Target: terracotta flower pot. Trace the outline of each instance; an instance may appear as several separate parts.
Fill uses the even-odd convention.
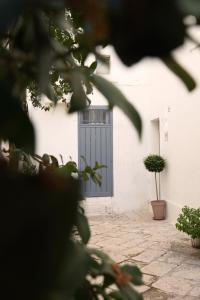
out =
[[[198,238],[191,238],[192,247],[196,248],[200,248],[200,237]]]
[[[151,201],[152,208],[153,212],[153,219],[156,220],[161,220],[165,219],[166,215],[166,201],[164,200],[153,200],[155,201]]]

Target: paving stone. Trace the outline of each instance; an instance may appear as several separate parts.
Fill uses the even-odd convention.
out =
[[[118,246],[120,246],[118,247],[123,246],[122,241],[122,237],[114,237],[110,238],[108,241],[107,239],[107,244],[112,245],[114,247]],[[124,242],[124,239],[123,240]]]
[[[191,296],[200,298],[200,287],[195,287],[190,291],[189,295]]]
[[[171,248],[171,242],[170,240],[166,241],[167,240],[163,241],[155,241],[150,244],[149,245],[148,247],[152,249],[168,250],[172,249]],[[152,240],[154,239],[153,237]]]
[[[174,277],[184,279],[189,279],[197,281],[200,281],[200,267],[195,265],[187,264],[182,264],[173,271],[171,275]]]
[[[138,260],[144,262],[149,263],[155,259],[157,258],[157,259],[165,253],[166,251],[163,250],[149,249],[145,251],[144,251],[139,255],[134,257],[135,260]]]
[[[199,249],[196,249],[191,246],[191,243],[182,241],[183,242],[177,241],[172,241],[171,244],[171,250],[174,251],[182,253],[188,255],[192,255],[192,256],[199,253]]]
[[[119,252],[107,251],[106,252],[115,262],[120,263],[126,261],[128,258],[124,255]]]
[[[172,298],[168,298],[171,300],[199,300],[199,297],[195,297],[187,295],[185,296],[175,296]]]
[[[148,214],[142,214],[127,213],[129,214],[90,217],[89,220],[91,225],[92,237],[89,246],[97,247],[108,253],[115,261],[121,264],[130,263],[138,266],[143,272],[144,285],[139,287],[140,291],[144,296],[144,300],[166,300],[170,299],[177,300],[200,300],[200,250],[192,248],[190,240],[186,235],[177,231],[175,227],[165,221],[157,222],[151,219]]]
[[[186,258],[185,263],[189,264],[196,265],[200,266],[200,258],[198,257],[193,257],[188,259],[187,260]]]
[[[145,285],[149,286],[156,281],[157,281],[158,277],[156,276],[145,274],[143,274],[143,280],[145,284]]]
[[[161,290],[167,293],[176,293],[177,295],[181,295],[183,296],[187,294],[192,288],[193,287],[193,283],[189,280],[180,278],[176,278],[171,276],[164,276],[154,283],[152,286]]]
[[[183,296],[172,295],[171,297],[170,295],[168,299],[173,300],[180,300],[187,299]],[[188,300],[189,300],[189,299],[188,298]],[[191,300],[191,299],[190,298],[190,300]]]
[[[199,297],[195,297],[186,295],[183,299],[184,299],[185,300],[199,300]],[[181,299],[179,299],[177,300],[183,300]],[[174,300],[174,299],[173,298],[173,300]]]
[[[143,247],[135,246],[137,247],[129,248],[127,250],[127,256],[130,258],[135,257],[140,254],[144,251],[144,248]]]
[[[126,246],[129,248],[134,247],[132,248],[139,246],[137,247],[142,247],[144,249],[148,248],[144,245],[145,239],[140,237],[141,238],[136,238],[135,240],[135,238],[131,240],[126,241]]]
[[[167,300],[169,299],[169,295],[164,292],[159,290],[155,288],[152,288],[143,294],[144,300]]]
[[[103,251],[110,252],[108,251],[113,252],[119,252],[123,249],[119,246],[115,245],[108,243],[110,244],[107,243],[103,244],[102,242],[102,248],[105,250]]]
[[[137,292],[142,294],[150,289],[150,287],[145,285],[141,285],[143,286],[134,286],[134,288]]]
[[[149,274],[151,275],[162,276],[164,275],[177,266],[177,265],[164,262],[159,261],[155,261],[142,268],[141,272]]]
[[[91,243],[88,245],[92,248],[97,248],[103,251],[103,247],[97,244],[89,242]]]
[[[163,261],[169,263],[175,264],[179,264],[183,262],[183,261],[187,259],[187,256],[180,253],[178,253],[174,251],[169,251],[158,259],[159,261]]]
[[[184,300],[182,299],[187,300],[199,300],[200,298],[198,297],[189,296],[188,294],[185,296],[178,296],[174,298],[171,299],[176,300]]]

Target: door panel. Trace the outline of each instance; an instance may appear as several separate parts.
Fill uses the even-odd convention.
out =
[[[85,162],[81,158],[81,156],[85,157],[86,161],[88,165],[94,166],[96,161],[101,164],[107,165],[107,167],[97,171],[102,175],[102,183],[100,187],[90,179],[87,183],[83,183],[83,192],[86,197],[99,197],[112,196],[113,192],[113,171],[112,160],[113,156],[112,151],[112,112],[104,107],[93,107],[79,114],[79,166],[82,170],[85,166]]]

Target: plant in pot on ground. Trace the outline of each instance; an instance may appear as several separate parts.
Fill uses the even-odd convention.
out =
[[[159,155],[152,154],[152,155],[147,156],[144,160],[144,164],[147,170],[154,173],[155,179],[156,199],[158,200],[155,200],[151,201],[154,217],[152,217],[156,220],[160,220],[165,219],[166,213],[166,203],[164,200],[160,200],[159,198],[158,187],[157,173],[158,173],[162,172],[166,165],[165,160]]]
[[[187,206],[182,207],[182,211],[179,216],[177,220],[176,227],[178,230],[183,232],[187,234],[191,237],[192,246],[195,248],[200,248],[200,208],[194,209],[196,208],[191,208]]]

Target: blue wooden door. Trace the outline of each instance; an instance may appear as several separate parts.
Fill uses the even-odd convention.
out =
[[[81,156],[85,157],[88,165],[94,166],[96,161],[101,164],[106,165],[107,167],[97,171],[102,175],[102,183],[100,187],[90,179],[87,183],[83,183],[83,192],[84,196],[89,197],[107,197],[113,195],[113,150],[112,143],[113,139],[112,134],[112,112],[107,109],[107,107],[99,106],[93,106],[88,109],[80,113],[79,114],[79,168],[82,169],[85,167],[85,163]]]

